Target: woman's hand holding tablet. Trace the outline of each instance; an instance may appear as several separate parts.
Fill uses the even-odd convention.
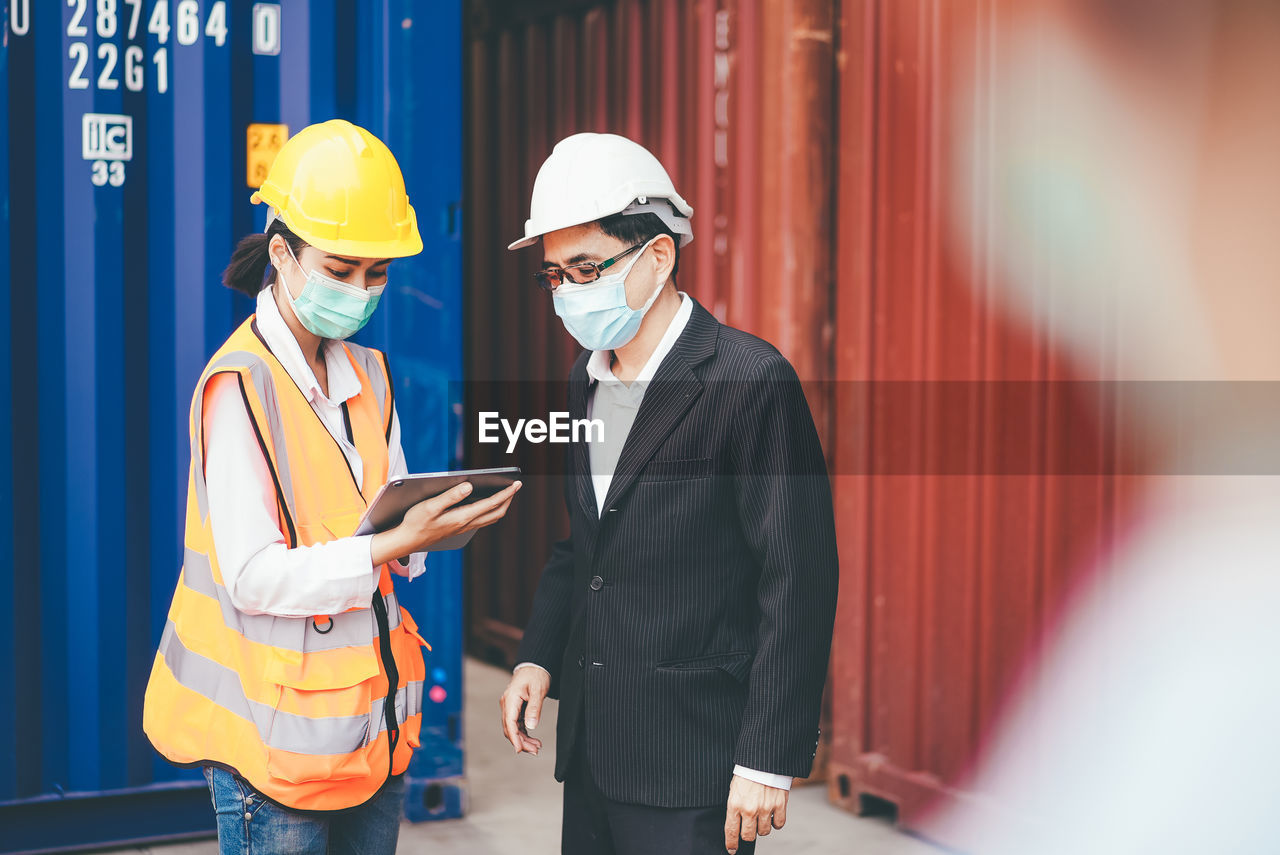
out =
[[[508,470],[498,475],[492,472],[462,472],[420,477],[459,479],[469,477],[482,483],[478,491],[472,480],[463,480],[440,493],[411,505],[396,524],[375,533],[372,540],[371,555],[374,564],[378,565],[415,552],[457,548],[465,544],[476,530],[492,524],[504,517],[515,494],[523,484],[513,478],[520,470]],[[404,487],[404,482],[414,480],[414,475],[385,486],[372,505],[360,530],[379,528],[371,522],[382,513],[394,517],[399,515],[389,491],[393,486]],[[495,477],[510,483],[500,489],[501,483],[495,483]],[[472,493],[487,494],[471,499]],[[384,501],[391,503],[390,507],[380,507]]]

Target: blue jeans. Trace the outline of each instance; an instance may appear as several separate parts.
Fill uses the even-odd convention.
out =
[[[351,809],[332,811],[296,811],[268,801],[247,783],[221,768],[205,766],[203,770],[210,789],[217,822],[220,855],[273,855],[278,852],[293,855],[391,855],[395,852],[403,807],[404,785],[403,775],[392,777],[367,803]]]

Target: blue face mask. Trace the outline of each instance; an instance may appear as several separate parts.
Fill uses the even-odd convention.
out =
[[[553,295],[553,303],[556,314],[561,318],[567,330],[586,350],[612,350],[625,345],[634,338],[645,315],[662,291],[662,283],[658,284],[644,305],[638,309],[631,309],[627,302],[625,282],[628,273],[655,238],[645,244],[622,270],[582,285],[567,283],[557,288]]]
[[[329,339],[346,339],[364,327],[374,313],[385,285],[363,289],[325,276],[316,270],[308,271],[304,287],[297,298],[289,297],[294,313],[306,329],[318,336]],[[289,247],[290,255],[301,271],[301,266]]]

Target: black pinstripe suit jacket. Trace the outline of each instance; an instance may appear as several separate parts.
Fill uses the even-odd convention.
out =
[[[767,342],[722,324],[695,302],[692,317],[650,383],[618,462],[602,514],[598,515],[585,443],[570,446],[566,492],[571,536],[555,545],[541,578],[517,660],[538,663],[552,674],[552,695],[560,698],[556,779],[563,780],[575,751],[585,750],[599,789],[616,801],[662,807],[706,806],[725,802],[734,764],[784,775],[805,776],[811,769],[833,625],[838,573],[830,488],[821,449],[800,384],[790,364]],[[569,406],[572,418],[584,418],[589,385],[584,352],[570,372]]]

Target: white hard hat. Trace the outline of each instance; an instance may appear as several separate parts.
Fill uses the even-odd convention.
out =
[[[655,213],[679,239],[679,246],[687,245],[693,238],[690,220],[693,210],[676,191],[668,174],[656,157],[641,145],[624,137],[611,134],[580,133],[568,137],[558,143],[540,169],[533,187],[530,218],[526,221],[524,237],[510,244],[508,249],[513,250],[529,246],[543,235],[564,228],[588,223],[616,214]]]

